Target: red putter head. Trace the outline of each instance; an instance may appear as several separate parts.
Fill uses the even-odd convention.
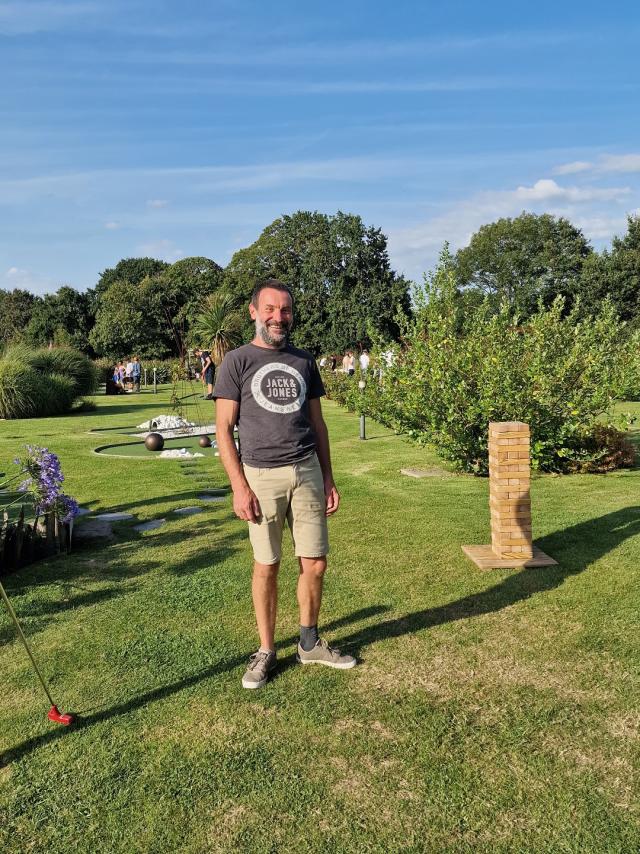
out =
[[[67,726],[73,723],[75,719],[74,715],[67,713],[61,713],[58,709],[56,705],[52,705],[48,713],[48,717],[51,721],[62,724]]]

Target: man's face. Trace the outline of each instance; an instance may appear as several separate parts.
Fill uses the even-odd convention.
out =
[[[287,342],[293,321],[293,315],[291,299],[287,292],[271,288],[265,288],[259,293],[258,308],[250,303],[249,309],[251,318],[256,322],[256,333],[268,346],[283,347]]]

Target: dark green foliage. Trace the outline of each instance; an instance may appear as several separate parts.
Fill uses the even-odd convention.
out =
[[[91,344],[98,355],[116,360],[135,354],[143,358],[162,358],[172,355],[184,358],[186,340],[191,325],[204,304],[206,298],[219,288],[223,270],[214,262],[206,258],[195,257],[181,260],[172,265],[164,265],[140,279],[138,273],[150,266],[142,264],[134,265],[132,270],[119,264],[113,270],[123,269],[131,278],[114,279],[109,275],[97,291],[95,324],[90,335]],[[142,261],[151,259],[132,259]]]
[[[25,329],[25,339],[35,346],[45,346],[52,342],[60,346],[64,345],[76,348],[87,353],[90,349],[88,338],[94,319],[91,309],[89,296],[85,293],[80,293],[72,288],[63,286],[54,294],[48,294],[34,304],[30,319]]]
[[[539,215],[524,213],[514,219],[504,218],[481,227],[472,237],[468,245],[457,253],[455,260],[455,273],[458,284],[463,290],[477,291],[482,295],[494,299],[496,305],[504,300],[523,316],[536,310],[539,300],[548,306],[558,294],[565,297],[568,308],[578,287],[582,267],[593,251],[581,231],[563,218],[556,218],[548,214]]]
[[[24,289],[15,289],[11,291],[0,290],[0,347],[18,337],[29,321],[34,307],[40,299]]]
[[[292,215],[279,218],[266,228],[255,243],[235,254],[225,271],[225,287],[246,304],[256,283],[267,277],[279,278],[292,288],[295,301],[295,318],[294,343],[315,353],[341,351],[358,343],[369,346],[371,330],[390,338],[396,338],[399,330],[396,320],[397,313],[409,314],[410,310],[408,282],[391,271],[386,244],[386,238],[379,229],[365,226],[359,217],[339,212],[333,217],[316,212],[300,211]],[[248,323],[245,335],[250,336],[252,326]]]
[[[621,238],[615,237],[611,250],[589,258],[582,271],[580,290],[583,313],[587,314],[596,309],[604,298],[610,298],[621,318],[633,322],[636,326],[640,320],[640,216],[629,216],[626,236]]]
[[[44,374],[57,374],[70,379],[72,383],[73,397],[83,396],[91,394],[96,390],[98,379],[97,372],[91,360],[79,352],[66,348],[55,348],[51,349],[39,349],[30,354],[28,358],[32,367]]]
[[[363,396],[357,389],[357,383],[344,377],[329,381],[330,394],[355,410],[363,409],[376,419],[415,438],[432,443],[442,456],[467,472],[485,473],[488,467],[487,438],[489,421],[517,420],[529,423],[532,435],[531,454],[533,467],[546,471],[579,470],[584,462],[592,471],[630,462],[620,450],[617,431],[601,430],[600,418],[609,414],[615,401],[623,396],[640,371],[640,333],[631,336],[618,319],[612,304],[605,302],[596,316],[578,321],[577,309],[565,316],[563,300],[559,296],[549,309],[542,307],[523,324],[506,302],[497,308],[487,299],[474,313],[462,312],[450,258],[444,257],[442,266],[427,284],[414,321],[408,324],[403,334],[404,349],[397,352],[394,364],[383,368],[383,382],[370,382]]]
[[[70,409],[76,399],[93,392],[96,387],[98,375],[91,361],[81,353],[66,349],[48,349],[32,350],[24,346],[15,346],[7,349],[0,357],[0,418],[23,418],[62,414]]]
[[[3,357],[0,360],[0,418],[19,418],[32,417],[44,406],[41,376],[32,368],[25,364]]]
[[[96,286],[96,291],[99,295],[115,282],[123,281],[134,285],[140,283],[146,278],[152,277],[164,271],[170,266],[167,262],[147,257],[122,259],[114,267],[106,269],[101,275]]]

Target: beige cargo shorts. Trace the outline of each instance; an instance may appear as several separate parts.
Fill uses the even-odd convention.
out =
[[[249,534],[256,562],[266,564],[274,564],[281,560],[282,539],[285,519],[292,533],[295,555],[299,557],[320,557],[326,555],[329,549],[325,499],[323,477],[316,453],[296,464],[274,468],[257,468],[242,464],[248,484],[260,502],[261,515],[256,523],[248,522]]]

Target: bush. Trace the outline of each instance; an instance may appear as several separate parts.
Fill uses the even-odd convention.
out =
[[[71,378],[75,392],[74,397],[92,394],[96,390],[98,383],[98,372],[89,358],[77,351],[67,348],[43,349],[35,350],[29,358],[30,365],[43,374],[56,374]]]
[[[97,374],[91,361],[85,356],[75,351],[64,348],[51,350],[45,349],[33,350],[19,344],[7,349],[0,357],[0,417],[5,418],[35,417],[61,414],[69,410],[77,398],[96,390]]]
[[[336,400],[420,441],[432,443],[443,457],[465,471],[484,474],[488,469],[488,421],[517,420],[530,424],[532,466],[544,471],[603,470],[615,464],[630,464],[630,452],[621,448],[619,434],[609,422],[603,427],[614,402],[622,397],[640,370],[640,335],[628,332],[610,303],[604,302],[598,315],[578,321],[579,306],[564,317],[564,303],[559,297],[549,309],[541,308],[522,325],[507,304],[497,310],[487,302],[471,309],[457,291],[447,258],[418,296],[416,316],[403,330],[403,346],[392,366],[384,367],[382,381],[369,382],[363,395],[353,380],[339,375],[328,380],[329,392]]]
[[[34,417],[43,406],[42,380],[39,374],[29,366],[0,358],[0,417],[4,419]]]

